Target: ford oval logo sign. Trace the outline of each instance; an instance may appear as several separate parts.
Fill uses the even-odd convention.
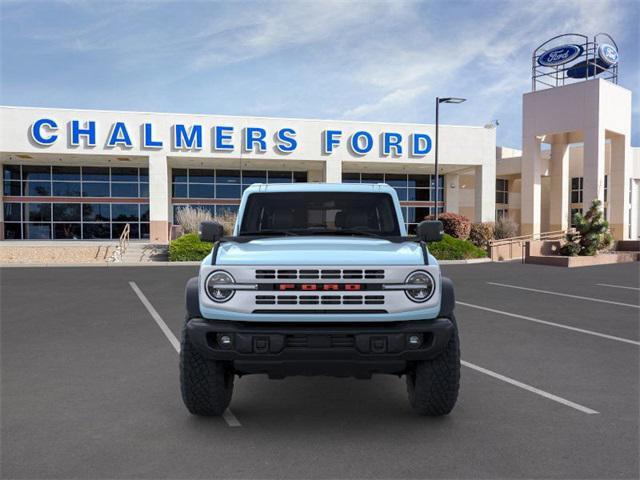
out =
[[[545,52],[538,57],[538,63],[542,66],[553,67],[567,63],[575,59],[581,55],[583,51],[583,47],[572,44],[559,46]]]
[[[598,58],[608,66],[614,66],[618,61],[618,53],[617,49],[613,46],[609,44],[601,44],[598,49]]]

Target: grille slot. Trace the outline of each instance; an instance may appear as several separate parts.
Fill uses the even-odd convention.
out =
[[[337,280],[342,279],[347,280],[370,279],[385,279],[385,271],[378,269],[257,269],[255,272],[255,278],[259,280],[272,280],[276,279],[297,280],[330,279]]]
[[[353,335],[286,335],[286,347],[291,348],[353,348],[355,344],[355,340]]]

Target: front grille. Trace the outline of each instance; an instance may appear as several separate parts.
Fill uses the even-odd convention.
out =
[[[304,294],[298,295],[284,294],[282,295],[257,295],[255,301],[256,305],[350,305],[384,305],[384,295],[310,295]]]
[[[261,280],[273,280],[277,279],[290,280],[312,280],[317,279],[338,280],[343,279],[347,280],[366,279],[385,279],[385,271],[378,269],[259,269],[255,271],[256,279]]]

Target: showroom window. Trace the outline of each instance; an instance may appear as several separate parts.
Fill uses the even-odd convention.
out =
[[[414,234],[418,223],[425,219],[431,219],[444,212],[444,175],[439,175],[437,202],[437,212],[436,210],[435,175],[376,173],[343,173],[342,183],[385,183],[394,188],[401,203],[406,226],[409,233]],[[403,202],[412,202],[410,207]]]
[[[5,239],[117,239],[128,222],[131,228],[131,239],[149,238],[148,172],[148,168],[127,167],[59,166],[24,165],[3,165]],[[12,202],[10,197],[43,197],[41,202],[19,198]]]
[[[177,211],[188,206],[208,211],[212,216],[219,216],[226,212],[237,213],[238,205],[243,191],[254,183],[265,183],[269,184],[307,182],[307,171],[249,170],[211,169],[173,168],[171,191],[173,202],[173,221],[175,225]],[[216,200],[215,204],[206,202]],[[188,203],[181,199],[189,199]]]
[[[508,204],[508,180],[504,179],[496,179],[496,203],[501,204]]]
[[[573,177],[571,180],[571,203],[583,203],[583,177]]]

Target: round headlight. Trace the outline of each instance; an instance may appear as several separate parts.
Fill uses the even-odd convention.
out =
[[[408,284],[416,284],[416,289],[412,289],[404,290],[409,299],[415,302],[420,303],[427,301],[433,294],[435,290],[435,283],[433,278],[429,273],[422,271],[417,271],[410,274],[404,282]]]
[[[230,289],[225,289],[220,287],[221,284],[230,284],[235,282],[231,275],[224,271],[215,271],[207,277],[206,286],[206,290],[208,295],[213,301],[222,303],[230,300],[234,293],[234,290]]]

